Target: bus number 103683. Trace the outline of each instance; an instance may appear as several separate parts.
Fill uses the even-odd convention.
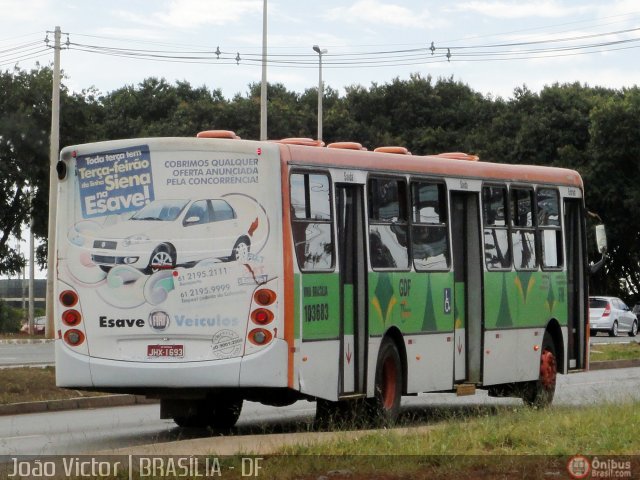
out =
[[[327,303],[320,304],[304,305],[304,321],[308,322],[319,321],[324,321],[329,319],[329,306]]]

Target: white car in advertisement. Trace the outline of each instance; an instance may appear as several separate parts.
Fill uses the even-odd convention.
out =
[[[219,198],[210,199],[165,199],[152,201],[138,211],[127,220],[92,232],[88,238],[92,261],[106,272],[116,265],[128,265],[147,273],[173,268],[177,265],[189,265],[206,259],[233,260],[243,260],[248,257],[251,245],[248,222],[239,219],[234,209],[226,200]]]

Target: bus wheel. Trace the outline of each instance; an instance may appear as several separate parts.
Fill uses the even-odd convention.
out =
[[[545,332],[543,339],[542,350],[540,360],[539,379],[536,381],[529,382],[525,390],[523,397],[524,402],[528,405],[538,407],[548,407],[552,402],[555,392],[557,373],[557,366],[555,346],[550,332]]]
[[[218,398],[214,399],[208,403],[210,409],[207,422],[208,426],[215,430],[227,430],[233,427],[236,423],[241,413],[243,402],[243,398],[230,397],[226,398]]]
[[[173,417],[174,422],[183,428],[202,428],[209,427],[216,430],[227,430],[234,426],[238,419],[241,412],[243,400],[240,398],[233,397],[221,399],[221,398],[201,400],[196,401],[191,408],[187,410],[187,415],[178,415]]]
[[[395,423],[399,414],[402,391],[402,367],[399,353],[395,344],[391,339],[387,337],[382,342],[378,356],[376,369],[374,398],[369,400],[375,420],[390,424]]]
[[[147,273],[153,273],[163,269],[167,269],[174,268],[176,264],[176,260],[169,247],[165,245],[159,245],[153,252],[150,258],[149,264],[146,270]]]

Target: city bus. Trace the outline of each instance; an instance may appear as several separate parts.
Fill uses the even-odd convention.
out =
[[[205,131],[192,138],[138,138],[64,147],[57,165],[56,273],[54,292],[56,379],[59,387],[137,394],[160,400],[161,418],[173,418],[178,425],[229,428],[237,421],[244,399],[282,407],[302,399],[316,401],[319,420],[349,408],[393,422],[399,414],[401,397],[437,392],[521,397],[527,404],[546,406],[553,400],[557,375],[588,368],[587,274],[584,190],[580,174],[568,169],[482,162],[477,156],[457,152],[415,156],[402,147],[381,147],[371,151],[352,141],[329,144],[303,138],[259,142],[240,139],[231,131]]]

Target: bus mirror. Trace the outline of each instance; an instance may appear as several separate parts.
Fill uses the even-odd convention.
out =
[[[607,239],[604,225],[600,224],[601,225],[596,225],[595,229],[596,235],[596,240],[597,246],[599,253],[603,254],[607,252]]]

